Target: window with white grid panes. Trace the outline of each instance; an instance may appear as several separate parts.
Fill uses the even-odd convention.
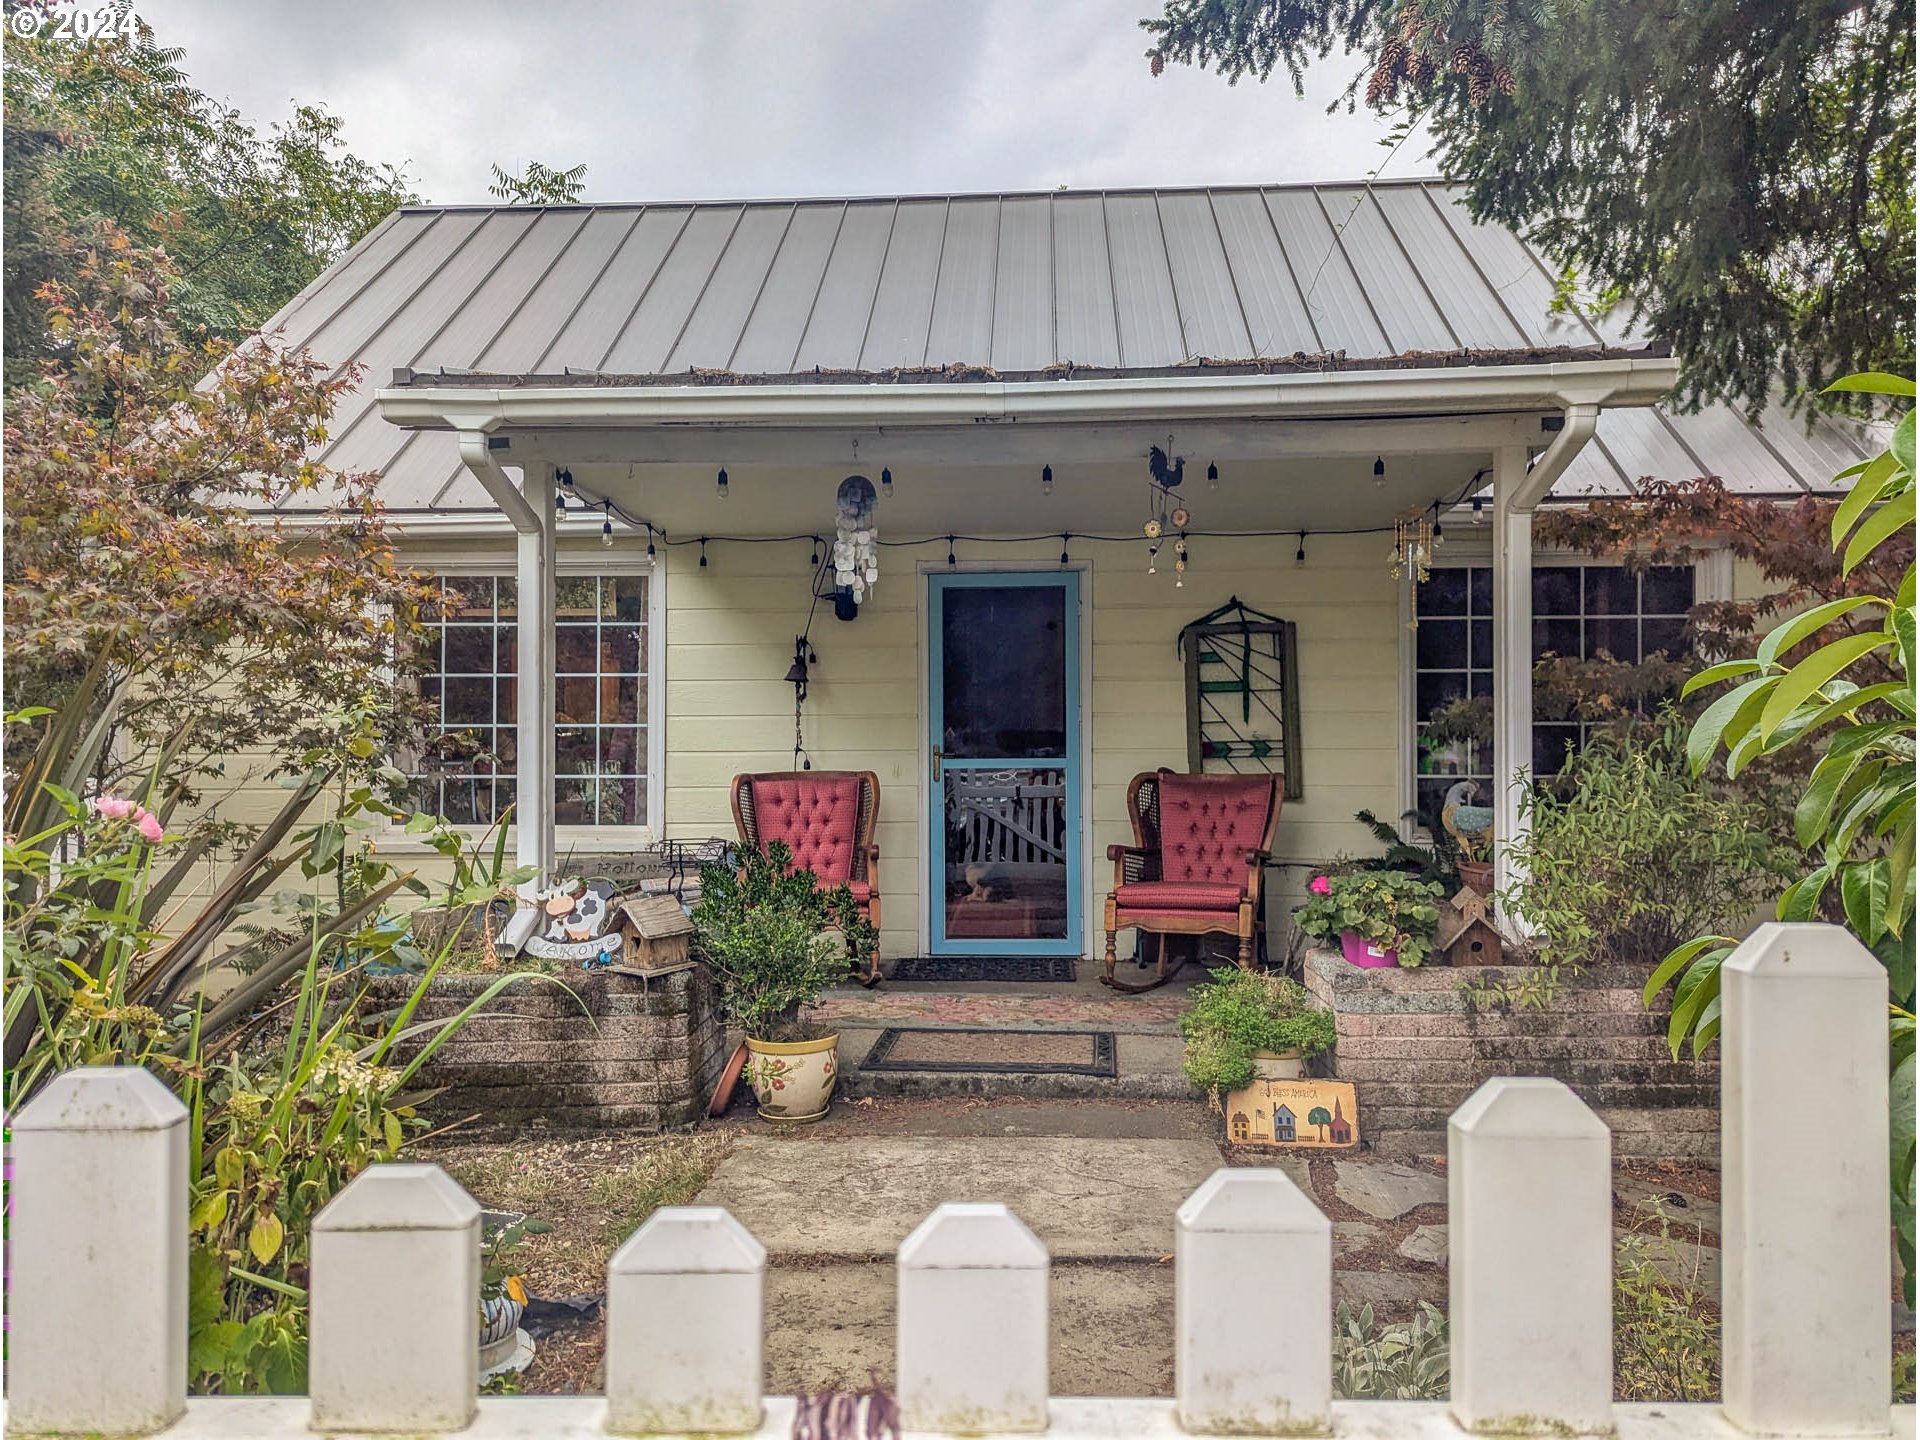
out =
[[[1491,567],[1477,565],[1437,568],[1416,589],[1415,606],[1419,621],[1414,640],[1413,751],[1417,805],[1422,825],[1435,826],[1446,792],[1463,778],[1481,785],[1481,803],[1491,803],[1498,763],[1490,743],[1477,738],[1441,738],[1431,733],[1431,721],[1442,708],[1458,700],[1479,698],[1490,713],[1493,691],[1494,647]],[[1695,571],[1687,566],[1655,566],[1638,573],[1621,567],[1540,562],[1533,569],[1532,655],[1592,659],[1603,656],[1635,664],[1662,654],[1679,659],[1691,652],[1686,619],[1695,599]],[[1578,722],[1543,718],[1536,711],[1532,763],[1536,776],[1558,772],[1569,750],[1585,744],[1588,728]]]
[[[647,820],[647,577],[643,575],[563,576],[556,582],[554,816],[557,826],[640,826]],[[431,672],[421,680],[423,695],[439,703],[441,730],[461,737],[470,756],[416,771],[420,801],[455,823],[490,823],[514,803],[517,766],[517,591],[512,575],[445,575],[438,578],[443,592],[442,615],[426,636],[434,658]]]

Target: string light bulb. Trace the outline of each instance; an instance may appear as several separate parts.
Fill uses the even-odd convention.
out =
[[[955,536],[950,534],[947,538],[949,546],[946,563],[951,568],[957,566],[957,560],[954,549]]]
[[[1373,467],[1374,484],[1378,487],[1384,487],[1384,477],[1386,472],[1383,457],[1376,456]]]
[[[556,490],[555,516],[557,521],[562,521],[566,519],[568,509],[566,501],[566,493],[564,489]]]
[[[612,521],[612,503],[610,499],[605,499],[603,503],[604,516],[601,534],[602,538],[601,542],[604,547],[611,548],[614,544],[614,535]]]
[[[890,468],[883,467],[881,477],[881,489],[883,496],[890,498],[894,494],[893,481]]]
[[[1305,568],[1307,558],[1305,544],[1307,532],[1303,529],[1299,534],[1298,545],[1296,550],[1295,561],[1296,567]]]
[[[1483,508],[1484,502],[1482,497],[1477,495],[1472,498],[1471,509],[1472,523],[1477,526],[1485,523]]]
[[[1219,490],[1219,474],[1217,464],[1209,462],[1206,474],[1209,491],[1215,491]]]
[[[655,559],[657,555],[654,538],[654,528],[651,523],[647,523],[647,539],[646,555],[650,560]]]
[[[699,540],[700,549],[699,568],[707,568],[709,563],[706,551],[707,542],[707,538],[703,536]]]
[[[1070,538],[1070,532],[1063,532],[1062,536],[1063,546],[1059,562],[1063,568],[1070,564],[1070,555],[1068,549]]]
[[[1042,493],[1046,496],[1052,495],[1054,488],[1054,479],[1051,464],[1043,465],[1042,476]]]
[[[1156,562],[1158,547],[1157,543],[1149,545],[1149,561],[1146,573],[1150,576],[1157,574]]]
[[[729,495],[729,478],[728,473],[723,467],[717,474],[717,494],[720,499],[726,499]]]

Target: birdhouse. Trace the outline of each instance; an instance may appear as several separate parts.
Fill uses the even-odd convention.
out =
[[[615,903],[615,932],[621,939],[619,967],[649,977],[657,976],[692,967],[691,940],[695,927],[678,900],[669,895],[632,895]]]
[[[1487,897],[1469,887],[1463,887],[1453,898],[1440,917],[1435,938],[1435,946],[1452,966],[1502,965],[1503,936],[1491,918]]]

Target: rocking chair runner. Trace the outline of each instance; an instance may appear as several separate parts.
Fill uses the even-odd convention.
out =
[[[1115,884],[1106,901],[1105,985],[1135,994],[1165,984],[1185,961],[1168,968],[1165,935],[1236,934],[1240,968],[1251,969],[1261,920],[1261,889],[1281,808],[1280,777],[1273,775],[1195,775],[1162,770],[1135,776],[1127,796],[1136,842],[1133,846],[1110,845],[1107,858],[1115,862]],[[1145,985],[1131,985],[1115,979],[1117,931],[1129,928],[1158,937],[1158,974]]]
[[[874,840],[878,807],[878,781],[874,772],[799,771],[735,775],[732,790],[733,812],[742,842],[759,850],[775,840],[789,846],[796,867],[811,870],[824,890],[846,882],[862,915],[878,930],[881,923],[881,901],[877,889],[878,847]],[[861,983],[870,988],[881,980],[877,950]]]

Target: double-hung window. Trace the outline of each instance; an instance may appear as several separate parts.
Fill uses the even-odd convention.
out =
[[[1490,801],[1501,767],[1490,740],[1494,678],[1493,574],[1485,564],[1436,568],[1414,593],[1418,622],[1413,641],[1413,758],[1417,806],[1422,824],[1434,825],[1447,791],[1461,779],[1477,780]],[[1536,662],[1549,655],[1575,659],[1610,658],[1635,665],[1662,655],[1680,659],[1689,653],[1688,612],[1695,602],[1696,576],[1691,566],[1653,566],[1639,573],[1619,566],[1537,561],[1533,570],[1532,654]],[[1548,712],[1536,685],[1532,764],[1535,775],[1550,776],[1560,770],[1568,751],[1585,745],[1591,727],[1578,719]]]
[[[652,653],[648,574],[562,574],[556,582],[554,824],[605,829],[647,825],[650,796],[649,658]],[[422,696],[439,707],[439,729],[450,739],[447,758],[414,767],[418,803],[457,823],[490,824],[515,802],[520,736],[517,727],[518,677],[518,590],[512,573],[447,573],[436,577],[443,594],[440,618],[428,627],[429,671],[421,680]]]

